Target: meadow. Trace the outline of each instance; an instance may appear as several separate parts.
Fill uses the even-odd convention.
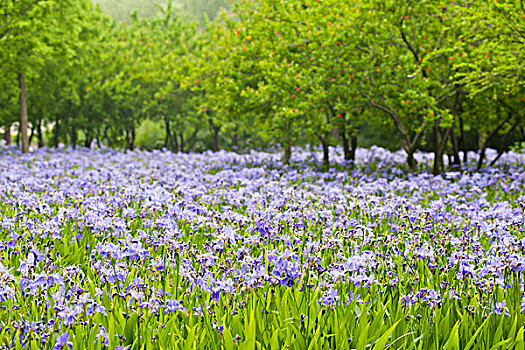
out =
[[[501,157],[495,167],[476,172],[466,168],[429,176],[426,167],[431,165],[432,154],[415,153],[422,170],[412,174],[405,169],[405,154],[375,147],[357,150],[355,165],[344,163],[341,148],[331,148],[332,169],[321,172],[315,162],[321,154],[295,148],[290,165],[282,166],[278,152],[262,151],[239,154],[224,151],[199,154],[177,154],[166,151],[115,151],[108,149],[45,149],[23,154],[13,148],[0,149],[0,348],[31,349],[236,349],[524,349],[524,281],[525,155],[511,152]],[[475,153],[469,157],[475,165]]]

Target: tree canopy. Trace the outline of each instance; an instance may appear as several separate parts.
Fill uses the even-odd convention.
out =
[[[20,127],[17,136],[25,152],[30,144],[58,146],[62,142],[89,145],[94,141],[116,147],[136,147],[137,131],[146,121],[160,127],[164,133],[147,147],[163,147],[182,152],[228,148],[238,149],[280,144],[284,152],[284,163],[290,161],[292,145],[320,144],[323,151],[323,166],[329,167],[329,146],[342,144],[345,159],[352,161],[359,142],[386,134],[407,153],[407,166],[413,170],[419,168],[413,153],[419,148],[434,150],[434,174],[444,170],[444,156],[455,166],[468,165],[467,151],[472,148],[480,153],[478,168],[482,167],[486,147],[496,145],[501,154],[515,141],[524,138],[524,93],[523,54],[525,12],[520,1],[454,1],[446,4],[430,1],[346,1],[336,0],[302,1],[282,0],[234,1],[214,16],[222,1],[165,1],[158,4],[123,2],[119,5],[138,7],[123,21],[111,18],[89,0],[48,1],[38,0],[5,0],[0,6],[0,65],[4,73],[0,78],[0,117],[6,130],[6,141],[10,142],[12,123]],[[101,7],[122,15],[125,10],[111,9],[117,2],[100,2]]]

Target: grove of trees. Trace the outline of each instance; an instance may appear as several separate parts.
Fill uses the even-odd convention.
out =
[[[144,17],[133,11],[127,21],[116,21],[88,0],[3,0],[0,4],[0,113],[7,143],[11,143],[11,129],[18,128],[17,139],[25,153],[31,144],[56,146],[60,143],[89,146],[94,141],[114,147],[135,148],[137,128],[147,122],[162,126],[163,134],[155,145],[182,152],[227,148],[239,149],[281,144],[285,164],[290,161],[292,145],[319,144],[323,151],[323,166],[329,167],[329,145],[342,144],[345,160],[354,160],[358,139],[386,131],[407,154],[407,166],[412,170],[419,168],[413,153],[421,147],[435,153],[433,173],[444,171],[444,157],[448,156],[452,165],[468,164],[467,150],[479,151],[478,169],[484,165],[485,151],[490,145],[502,153],[515,141],[525,139],[525,56],[525,10],[521,1],[483,0],[479,1],[323,0],[253,0],[233,1],[213,19],[194,20],[188,4],[165,1],[154,16]]]

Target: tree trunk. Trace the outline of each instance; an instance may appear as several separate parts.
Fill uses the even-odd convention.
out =
[[[131,150],[134,148],[135,134],[135,130],[134,126],[130,126],[130,127],[125,129],[126,139],[126,149]]]
[[[86,131],[86,129],[84,129],[85,133],[84,146],[86,148],[90,148],[93,138],[93,131],[91,127],[89,125],[91,125],[91,119],[88,114],[88,127]]]
[[[493,167],[495,164],[503,154],[508,146],[508,142],[511,134],[515,130],[518,125],[518,120],[511,128],[508,133],[506,133],[502,141],[499,146],[498,153],[495,159],[493,159],[489,165],[489,167]]]
[[[410,169],[410,171],[415,172],[417,171],[417,162],[414,157],[414,151],[411,151],[411,152],[407,154],[407,162]]]
[[[86,136],[84,142],[84,147],[86,148],[90,148],[90,147],[92,140],[91,133],[88,131],[86,131]]]
[[[97,128],[95,130],[94,140],[96,141],[97,148],[100,149],[101,147],[100,134],[100,130],[101,129]]]
[[[458,141],[456,133],[452,129],[451,133],[452,151],[452,160],[451,164],[453,164],[455,168],[456,167],[460,167],[461,165],[461,160],[459,156],[459,152]]]
[[[417,172],[418,168],[417,162],[415,158],[414,157],[415,147],[410,147],[410,145],[406,139],[404,142],[403,140],[403,148],[407,154],[407,164],[411,172]]]
[[[498,124],[496,128],[489,132],[487,136],[483,138],[483,133],[480,134],[478,140],[478,147],[480,150],[480,155],[477,166],[478,172],[482,167],[485,156],[486,150],[488,143],[497,132],[508,122],[512,119],[513,113],[509,112],[507,116],[503,121]],[[498,118],[502,120],[501,111],[498,107]]]
[[[460,131],[460,137],[461,143],[463,150],[463,162],[464,166],[468,167],[468,151],[466,138],[464,130],[464,126],[463,119],[460,115],[459,117]]]
[[[19,97],[20,105],[20,126],[21,132],[22,152],[26,154],[29,150],[28,127],[27,102],[26,84],[25,83],[23,73],[18,73],[20,93]]]
[[[55,118],[54,136],[54,147],[57,148],[58,148],[59,140],[59,135],[60,129],[58,113]]]
[[[282,161],[283,165],[288,165],[290,161],[291,157],[291,146],[290,142],[286,142],[284,146],[284,155]]]
[[[11,124],[9,121],[7,124],[6,122],[4,134],[4,139],[6,143],[6,145],[10,145],[11,143]]]
[[[171,139],[171,146],[170,146],[172,151],[175,152],[179,152],[180,148],[179,147],[178,139],[176,136],[176,132],[172,132],[170,137]]]
[[[170,148],[171,150],[170,140],[171,132],[170,127],[170,123],[168,117],[165,115],[164,117],[166,134],[164,144],[165,149],[166,148]]]
[[[438,118],[434,122],[433,132],[434,134],[434,157],[433,170],[433,174],[436,175],[440,174],[443,168],[443,153],[441,152],[442,148],[441,146],[442,142],[447,142],[442,140],[439,122]]]
[[[124,130],[125,136],[125,149],[129,149],[129,145],[130,141],[129,136],[129,131],[126,127]]]
[[[323,168],[324,170],[328,170],[329,166],[329,143],[327,138],[325,137],[319,137],[321,141],[323,154]]]
[[[135,127],[133,124],[131,127],[131,146],[130,144],[131,148],[129,149],[133,149],[134,148],[135,138],[136,134],[135,136]]]
[[[357,145],[357,133],[354,129],[351,135],[351,149],[350,160],[354,162],[355,162],[355,158]]]
[[[19,122],[18,126],[16,140],[16,146],[19,147],[20,147],[20,141],[21,127]]]
[[[351,153],[346,126],[346,116],[344,113],[342,116],[343,120],[342,121],[341,135],[342,145],[344,153],[344,159],[348,161],[349,160],[351,160],[352,156],[352,151]]]
[[[44,147],[44,143],[42,125],[42,119],[39,119],[37,126],[37,130],[38,146],[39,148]]]
[[[72,125],[74,126],[71,126],[71,144],[74,150],[75,148],[76,150],[77,138],[77,133],[76,126]]]
[[[35,125],[32,124],[30,129],[31,129],[30,131],[28,143],[31,144],[33,139],[35,135],[36,129]]]
[[[184,142],[185,142],[184,138],[183,131],[180,131],[180,150],[183,154],[185,145]]]
[[[485,158],[486,148],[484,147],[482,148],[481,148],[479,157],[477,167],[478,172],[481,168],[483,164],[484,158]]]
[[[220,148],[219,141],[219,133],[220,127],[216,126],[214,126],[213,129],[214,133],[213,137],[214,137],[213,151],[218,152]]]

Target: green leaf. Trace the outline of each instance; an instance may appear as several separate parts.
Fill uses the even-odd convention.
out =
[[[246,313],[245,318],[245,322],[244,335],[245,341],[239,345],[239,350],[255,350],[256,338],[256,330],[255,303],[253,300],[251,304],[249,316]]]
[[[461,322],[462,321],[458,320],[453,327],[450,333],[450,335],[447,342],[444,346],[443,349],[455,349],[459,350],[459,336],[458,332],[459,330],[459,326]]]
[[[196,336],[195,332],[198,326],[199,325],[196,325],[192,328],[186,325],[186,327],[188,334],[184,344],[183,350],[192,350],[190,349],[194,348],[194,344],[196,340]]]
[[[484,321],[478,328],[465,347],[464,350],[468,350],[473,346],[475,342],[477,337],[483,329],[487,322],[488,322],[489,318],[486,318]]]
[[[399,320],[391,326],[376,342],[372,350],[383,350],[389,338],[401,320]]]

